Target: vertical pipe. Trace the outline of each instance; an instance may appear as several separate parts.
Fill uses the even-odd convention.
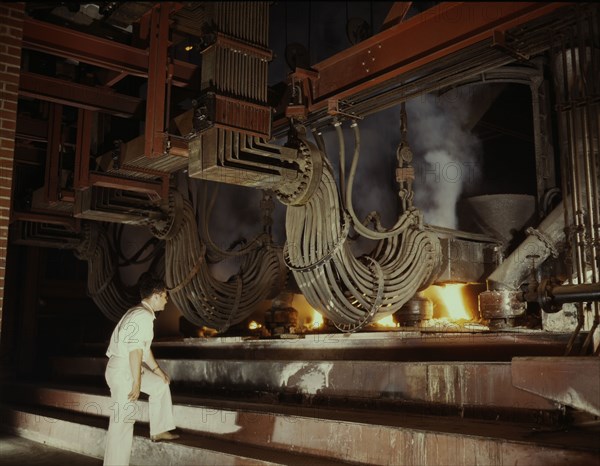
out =
[[[568,87],[568,97],[567,102],[569,106],[568,114],[568,122],[569,132],[568,137],[571,142],[571,150],[569,154],[572,166],[572,171],[570,169],[572,193],[572,201],[575,229],[575,261],[578,283],[583,283],[584,277],[583,265],[584,261],[582,232],[585,227],[582,222],[581,201],[581,189],[579,181],[580,174],[579,159],[579,150],[576,137],[577,125],[576,112],[574,106],[575,102],[578,97],[577,86],[579,77],[577,71],[577,55],[575,54],[573,30],[572,27],[569,31],[570,36],[569,45],[570,47],[568,51],[571,59],[571,75],[572,81]]]

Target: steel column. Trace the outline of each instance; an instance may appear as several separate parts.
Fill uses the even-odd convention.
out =
[[[46,157],[44,195],[45,200],[52,204],[58,202],[59,198],[59,182],[60,176],[59,172],[60,166],[61,139],[62,125],[62,115],[63,105],[54,104],[50,106],[50,112],[48,124],[48,139]]]
[[[149,58],[146,114],[145,129],[145,149],[144,154],[148,157],[159,157],[165,152],[165,115],[167,110],[165,103],[168,66],[167,59],[167,50],[169,46],[169,14],[171,10],[171,3],[163,3],[153,9],[150,28],[150,53]]]
[[[74,189],[83,189],[89,187],[89,161],[91,141],[91,137],[93,114],[90,110],[86,110],[80,109],[78,113],[77,133],[74,178]]]

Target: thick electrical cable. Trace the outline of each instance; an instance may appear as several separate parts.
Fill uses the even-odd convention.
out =
[[[224,332],[230,326],[242,321],[256,310],[261,302],[276,295],[285,282],[285,268],[281,260],[281,249],[275,246],[269,238],[265,236],[261,240],[262,247],[253,249],[243,256],[239,256],[241,263],[237,273],[224,282],[214,277],[207,261],[207,247],[198,232],[195,214],[190,202],[176,192],[172,192],[170,196],[172,198],[168,224],[163,229],[158,225],[151,227],[154,235],[165,240],[165,278],[170,297],[188,320],[197,326],[207,326]]]
[[[82,241],[74,250],[75,256],[82,260],[86,260],[88,265],[88,275],[87,280],[88,294],[106,317],[115,322],[119,320],[125,312],[139,300],[139,295],[129,288],[123,285],[120,279],[117,263],[110,247],[109,240],[101,225],[97,223],[88,222],[83,225]]]
[[[421,214],[415,209],[396,223],[394,231],[374,232],[361,226],[355,215],[348,215],[342,205],[331,167],[323,162],[323,170],[317,189],[304,205],[290,204],[287,209],[286,222],[287,241],[284,252],[284,257],[307,301],[344,331],[356,331],[374,319],[394,313],[418,291],[427,286],[435,279],[441,260],[441,254],[438,237],[431,232],[424,230],[420,222]],[[378,245],[371,254],[355,257],[347,240],[350,227],[358,231],[367,230],[368,237],[379,239]],[[324,155],[315,148],[310,155],[315,158],[320,158]],[[354,170],[350,174],[350,179],[355,175],[357,158],[355,153]],[[352,195],[350,182],[347,188]]]

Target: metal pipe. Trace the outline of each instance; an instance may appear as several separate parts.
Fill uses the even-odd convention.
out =
[[[539,256],[536,263],[540,264],[553,253],[556,248],[565,239],[564,230],[565,222],[563,204],[567,202],[568,198],[553,210],[529,236],[521,243],[487,279],[488,289],[493,290],[506,289],[517,290],[527,277],[530,270],[530,262],[527,256],[534,255]]]
[[[583,307],[581,303],[577,303],[577,325],[573,333],[570,338],[565,351],[565,356],[568,356],[571,352],[576,339],[580,332],[584,324],[584,318]]]
[[[597,305],[596,306],[594,319],[593,324],[581,348],[580,355],[585,355],[587,352],[589,347],[593,340],[593,336],[600,323],[600,315],[598,309],[597,303],[593,303]],[[591,306],[588,306],[588,312],[592,311],[591,310]],[[592,351],[593,353],[593,346]]]
[[[572,162],[572,171],[570,169],[572,193],[571,191],[575,229],[575,263],[578,283],[585,282],[584,263],[585,251],[583,250],[584,240],[585,223],[583,219],[580,178],[579,144],[576,137],[577,119],[578,113],[575,109],[574,105],[579,96],[577,90],[580,86],[580,82],[578,82],[581,77],[577,69],[577,63],[578,59],[573,47],[566,52],[570,55],[571,78],[568,86],[569,90],[568,101],[570,108],[567,113],[570,125],[570,130],[567,136],[571,141],[571,150],[569,154]],[[573,28],[569,28],[570,44],[574,44]],[[567,68],[567,79],[569,79],[569,71]]]
[[[561,304],[575,302],[591,302],[600,300],[600,283],[595,283],[591,284],[563,285],[556,286],[549,290],[549,294],[552,301],[557,304]]]

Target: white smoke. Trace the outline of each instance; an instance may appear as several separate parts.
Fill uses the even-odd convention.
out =
[[[477,121],[474,111],[482,101],[492,99],[482,99],[483,96],[491,96],[489,89],[469,87],[465,87],[457,94],[443,98],[430,95],[414,99],[407,103],[409,142],[414,153],[415,181],[414,185],[415,197],[414,204],[422,210],[426,222],[433,225],[455,229],[458,225],[456,206],[462,194],[475,191],[478,187],[481,170],[481,143],[471,132],[471,128]]]

